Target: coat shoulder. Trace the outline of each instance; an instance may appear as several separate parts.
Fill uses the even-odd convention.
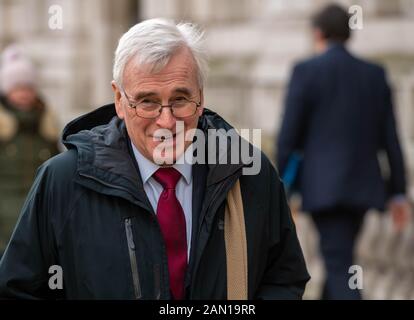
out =
[[[10,114],[2,104],[0,101],[0,142],[6,142],[13,138],[17,131],[18,127],[16,119]]]
[[[75,173],[77,169],[77,158],[78,158],[76,149],[70,149],[55,156],[46,161],[42,166],[48,171],[48,173],[53,175],[53,177],[61,181],[66,180],[64,179],[72,178]]]
[[[68,150],[51,158],[42,164],[37,171],[34,186],[40,192],[47,194],[53,194],[53,199],[62,199],[66,198],[66,202],[71,200],[75,187],[74,181],[77,171],[77,150]]]
[[[256,185],[260,190],[264,186],[269,186],[273,185],[274,187],[278,187],[281,182],[278,170],[274,165],[269,159],[265,153],[259,150],[260,154],[260,168],[256,175],[245,175],[245,177],[249,177],[248,182]]]
[[[279,173],[277,168],[276,167],[270,160],[265,153],[261,151],[261,157],[262,165],[264,172],[264,174],[269,175],[269,174],[276,175],[279,179]]]
[[[72,149],[59,154],[51,158],[45,162],[39,168],[31,191],[29,194],[29,200],[34,200],[39,203],[40,207],[38,207],[39,212],[43,217],[48,217],[57,230],[61,230],[66,220],[70,215],[72,210],[79,201],[83,193],[81,191],[75,180],[77,173],[77,151]],[[58,235],[60,232],[56,232]]]

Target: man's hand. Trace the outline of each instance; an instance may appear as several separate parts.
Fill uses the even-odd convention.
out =
[[[394,226],[397,232],[401,232],[403,230],[410,220],[411,216],[411,206],[409,202],[405,197],[398,196],[391,199],[388,206],[394,223]]]

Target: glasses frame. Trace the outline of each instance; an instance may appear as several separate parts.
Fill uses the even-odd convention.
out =
[[[126,93],[125,89],[121,86],[120,87],[122,92],[128,102],[128,107],[132,109],[135,109],[135,113],[138,117],[146,119],[154,119],[158,118],[161,114],[163,108],[170,108],[171,112],[172,115],[176,118],[186,118],[194,116],[196,114],[197,110],[201,105],[201,101],[199,102],[193,101],[183,97],[186,101],[193,103],[195,103],[196,107],[193,113],[190,115],[182,117],[177,117],[179,116],[174,115],[173,103],[172,103],[165,105],[160,104],[162,103],[153,102],[154,104],[158,104],[159,106],[158,112],[159,110],[159,112],[157,116],[153,117],[145,117],[138,115],[137,110],[138,106],[132,103]],[[200,97],[201,95],[201,89],[200,91]]]

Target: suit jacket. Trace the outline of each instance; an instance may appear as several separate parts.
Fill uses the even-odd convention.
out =
[[[337,206],[350,206],[383,209],[386,199],[391,195],[405,193],[405,176],[403,158],[397,133],[390,89],[387,83],[384,69],[377,65],[366,62],[351,55],[342,45],[332,44],[326,52],[318,56],[297,64],[294,68],[286,96],[284,117],[277,141],[277,164],[282,176],[292,152],[300,151],[303,156],[299,188],[303,198],[303,210],[314,211]],[[385,151],[388,158],[390,175],[386,180],[382,173],[378,157],[379,151]]]

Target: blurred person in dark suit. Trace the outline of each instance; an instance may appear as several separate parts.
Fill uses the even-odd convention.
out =
[[[387,206],[392,213],[397,229],[402,229],[408,218],[408,203],[406,199],[406,181],[403,157],[397,133],[390,88],[383,68],[355,57],[346,48],[346,43],[350,36],[349,15],[344,9],[336,5],[329,5],[313,17],[313,35],[317,56],[297,64],[294,68],[289,85],[285,103],[285,112],[277,143],[277,164],[282,177],[289,167],[290,159],[300,151],[302,158],[299,180],[299,191],[302,196],[302,209],[311,214],[320,236],[320,246],[327,273],[322,299],[361,299],[361,292],[357,289],[351,290],[348,283],[350,277],[349,268],[353,264],[353,251],[356,237],[361,226],[365,212],[372,207],[383,211]],[[383,177],[377,154],[385,150],[389,165],[389,178]]]
[[[0,75],[0,258],[5,249],[18,218],[20,210],[32,184],[36,170],[42,163],[59,152],[57,144],[58,138],[58,128],[55,118],[40,97],[37,87],[37,80],[35,66],[24,54],[21,48],[17,44],[12,44],[5,49],[1,56]]]

